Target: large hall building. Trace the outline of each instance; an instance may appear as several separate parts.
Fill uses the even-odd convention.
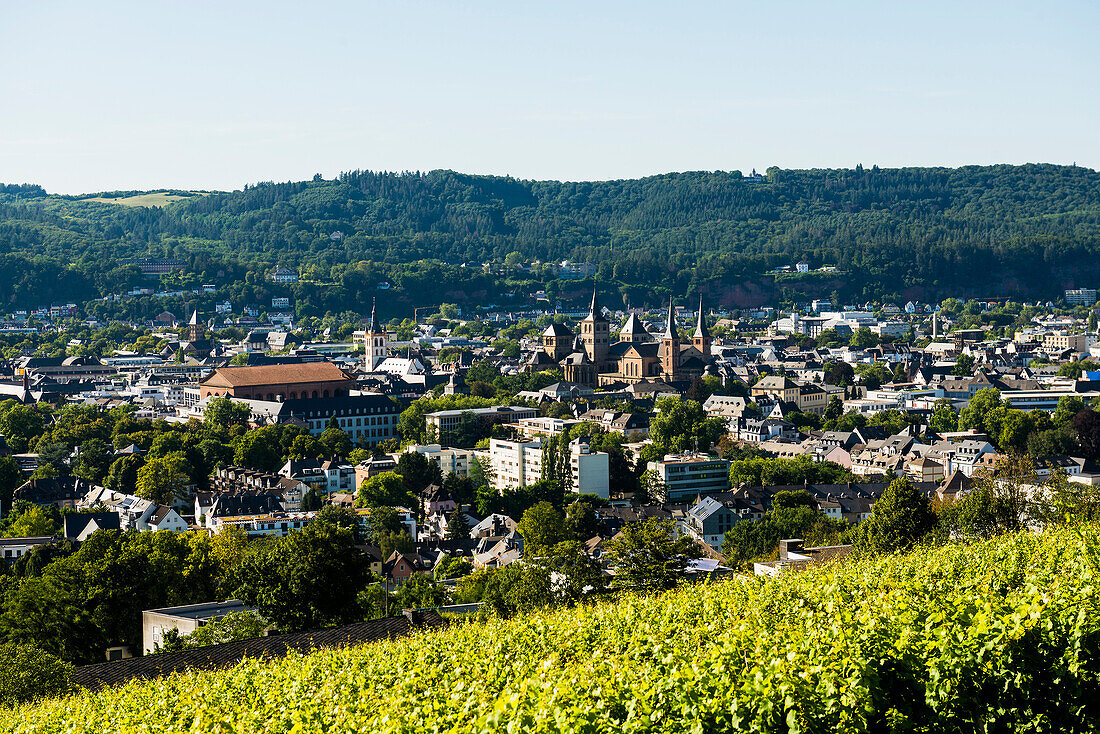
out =
[[[339,397],[347,396],[356,384],[355,379],[331,362],[310,362],[308,363],[280,364],[256,366],[230,366],[218,368],[200,383],[200,395],[202,399],[221,396],[233,398],[274,401]]]

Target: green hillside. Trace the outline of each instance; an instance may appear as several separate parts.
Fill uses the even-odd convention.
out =
[[[18,732],[379,732],[486,731],[637,732],[1085,731],[1094,728],[1100,709],[1100,544],[1093,526],[947,547],[819,569],[766,582],[744,579],[483,625],[470,623],[397,641],[264,663],[249,661],[230,671],[195,673],[0,713],[0,730]]]
[[[419,302],[447,291],[473,301],[512,287],[491,279],[470,284],[470,272],[456,265],[505,259],[513,251],[523,260],[596,262],[601,280],[639,301],[703,290],[716,301],[732,306],[837,291],[845,298],[898,298],[996,294],[1055,297],[1063,287],[1095,285],[1100,275],[1100,174],[1087,168],[1048,165],[944,168],[769,170],[764,180],[748,180],[736,171],[674,173],[633,180],[569,183],[470,175],[447,171],[393,173],[349,172],[333,180],[257,184],[240,191],[192,195],[187,192],[114,192],[85,196],[51,196],[36,186],[0,186],[0,291],[7,286],[16,302],[47,300],[55,292],[102,293],[133,276],[115,267],[117,258],[148,254],[184,258],[204,278],[279,263],[302,267],[310,278],[332,284],[339,290],[325,296],[324,308],[353,307],[383,279],[395,283],[394,295]],[[798,261],[839,267],[838,275],[776,282],[768,271]],[[81,276],[64,283],[65,269],[75,269]],[[37,281],[23,277],[27,272],[48,276]],[[155,202],[157,206],[119,206],[128,203]],[[438,261],[427,271],[421,260]]]

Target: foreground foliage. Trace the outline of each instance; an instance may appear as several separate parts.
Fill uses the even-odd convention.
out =
[[[826,567],[767,581],[746,578],[510,620],[466,625],[393,642],[287,658],[274,663],[247,662],[229,671],[194,673],[0,713],[0,729],[19,732],[224,731],[272,732],[277,731],[588,731],[1085,731],[1100,710],[1100,622],[1097,577],[1100,572],[1100,545],[1095,526],[1061,529],[1038,536],[1026,534]]]

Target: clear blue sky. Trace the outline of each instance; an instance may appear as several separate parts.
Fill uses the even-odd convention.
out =
[[[525,178],[588,179],[627,178],[668,171],[789,167],[880,166],[1050,162],[1100,167],[1100,2],[773,2],[442,2],[114,1],[91,2],[3,2],[0,17],[0,182],[35,182],[60,193],[156,188],[233,189],[251,181],[300,179],[352,169],[405,170],[444,168]]]

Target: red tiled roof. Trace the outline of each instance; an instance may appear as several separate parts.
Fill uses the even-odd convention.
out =
[[[328,362],[314,362],[310,363],[225,367],[219,368],[201,384],[222,387],[243,387],[274,384],[312,383],[330,381],[351,381],[350,377],[336,365]]]

